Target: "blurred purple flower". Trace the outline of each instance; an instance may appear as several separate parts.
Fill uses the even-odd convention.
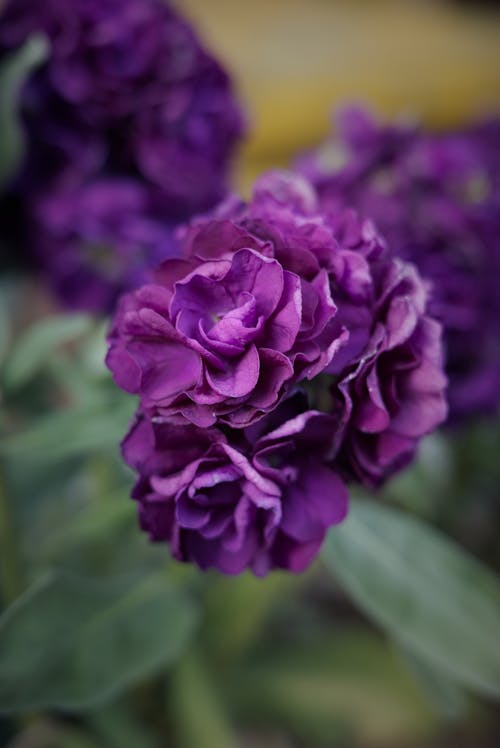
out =
[[[27,136],[27,151],[19,171],[0,198],[0,213],[16,216],[15,222],[3,217],[1,231],[11,243],[37,261],[65,306],[108,312],[117,293],[145,279],[147,268],[172,254],[171,229],[174,224],[212,206],[225,194],[231,157],[243,131],[243,120],[227,73],[197,38],[192,28],[163,0],[8,0],[0,12],[0,64],[34,33],[43,33],[49,42],[49,57],[28,79],[22,91],[20,108]]]
[[[500,120],[493,119],[468,129],[436,135],[421,132],[414,124],[380,125],[364,110],[350,108],[339,116],[339,137],[299,161],[298,170],[312,180],[318,192],[323,211],[337,211],[346,206],[353,206],[374,220],[387,239],[392,255],[415,262],[423,276],[431,281],[428,313],[441,321],[445,327],[446,368],[450,382],[450,418],[457,419],[480,412],[496,411],[500,403],[500,240]]]
[[[64,184],[94,173],[99,167],[114,174],[139,177],[156,186],[163,200],[163,214],[175,218],[213,205],[225,192],[229,158],[242,132],[242,119],[226,72],[204,48],[189,25],[164,0],[45,0],[9,0],[0,17],[0,57],[14,50],[34,32],[45,32],[50,42],[50,58],[30,80],[23,94],[22,108],[31,145],[24,171],[26,190],[36,189],[37,181],[45,188],[49,180]]]
[[[304,570],[316,556],[328,528],[342,521],[347,511],[347,491],[341,479],[325,462],[335,423],[333,417],[314,411],[303,412],[304,402],[298,406],[293,400],[282,404],[273,414],[248,429],[223,433],[216,428],[202,429],[192,425],[179,426],[160,420],[150,420],[143,414],[138,415],[122,445],[124,459],[139,475],[132,496],[138,501],[141,526],[156,541],[168,541],[174,557],[181,561],[193,562],[203,569],[214,567],[226,574],[237,574],[250,567],[256,575],[263,575],[275,567],[297,572]]]
[[[177,245],[172,228],[158,221],[148,192],[141,183],[130,180],[101,179],[89,182],[78,188],[54,191],[45,198],[40,198],[33,211],[37,238],[34,242],[35,254],[55,292],[67,308],[84,309],[97,312],[111,311],[119,294],[148,281],[151,269],[165,258],[177,254]]]

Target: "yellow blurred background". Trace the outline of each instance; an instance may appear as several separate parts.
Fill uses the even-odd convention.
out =
[[[258,172],[270,166],[286,164],[294,153],[315,144],[329,131],[332,110],[346,101],[363,100],[387,116],[404,113],[415,114],[433,126],[446,126],[500,108],[500,6],[435,0],[178,0],[177,4],[193,21],[212,48],[232,70],[249,119],[250,127],[249,139],[242,151],[237,181],[243,192]]]

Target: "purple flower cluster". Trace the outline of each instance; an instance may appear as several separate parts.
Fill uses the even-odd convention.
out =
[[[450,417],[455,420],[482,412],[497,411],[500,401],[500,240],[500,119],[493,119],[462,131],[434,134],[423,132],[414,124],[381,125],[362,109],[350,108],[340,114],[338,137],[299,161],[297,170],[312,181],[318,193],[322,209],[337,211],[352,205],[363,215],[370,216],[384,235],[393,254],[415,263],[422,275],[430,281],[429,313],[442,322],[445,332],[446,368],[449,379]]]
[[[141,414],[137,418],[123,444],[124,459],[140,474],[132,496],[139,501],[141,525],[155,541],[169,541],[173,556],[179,560],[195,562],[202,569],[214,566],[225,573],[236,574],[249,567],[260,576],[275,568],[284,568],[296,572],[302,571],[317,554],[327,529],[343,519],[347,510],[347,491],[338,474],[320,459],[328,457],[328,446],[335,423],[332,417],[317,411],[306,410],[300,396],[285,403],[271,416],[246,429],[222,431],[216,428],[202,429],[192,425],[176,425],[160,420],[152,421]]]
[[[335,320],[336,308],[331,295],[327,271],[319,265],[302,277],[292,270],[293,260],[280,262],[278,247],[266,238],[266,226],[247,229],[244,218],[235,221],[207,219],[188,232],[184,244],[185,258],[167,260],[157,269],[157,283],[147,285],[123,298],[116,316],[108,362],[118,384],[131,393],[140,393],[142,405],[172,419],[191,422],[204,428],[220,421],[235,427],[247,426],[274,409],[293,384],[305,378],[311,379],[325,369],[346,338],[346,332]]]
[[[138,417],[124,443],[124,458],[140,475],[134,494],[140,505],[141,523],[154,540],[168,540],[176,557],[234,574],[249,566],[259,575],[276,566],[300,571],[315,557],[327,528],[343,519],[346,509],[346,480],[377,486],[412,458],[420,438],[443,421],[447,413],[439,323],[426,315],[427,289],[414,266],[392,257],[370,221],[358,219],[352,211],[320,211],[315,191],[306,180],[289,174],[271,173],[258,180],[248,205],[230,197],[209,215],[195,219],[179,233],[183,257],[167,259],[157,269],[154,281],[122,297],[110,334],[107,362],[119,387],[140,397]]]
[[[70,274],[69,288],[63,289],[62,302],[93,309],[101,297],[106,305],[122,290],[142,280],[131,273],[129,240],[138,232],[138,255],[150,266],[156,264],[158,241],[168,244],[171,225],[213,205],[225,194],[230,157],[242,133],[242,119],[227,73],[202,45],[189,25],[163,0],[9,0],[0,13],[0,65],[36,32],[46,36],[49,46],[49,57],[30,77],[22,91],[21,110],[27,135],[27,154],[6,198],[12,203],[12,194],[20,201],[30,230],[27,242],[36,248],[36,258],[57,289],[64,287],[60,280]],[[99,262],[93,264],[87,245],[89,223],[106,259],[104,273]],[[65,216],[94,208],[100,196],[103,205],[73,228],[61,226]],[[99,277],[102,291],[96,292],[94,281],[86,297],[88,276]],[[124,207],[117,237],[108,230]],[[157,224],[150,244],[145,226],[154,217]],[[156,236],[163,222],[165,239]],[[63,234],[70,234],[66,243]]]
[[[118,289],[136,287],[149,279],[149,269],[167,257],[175,255],[177,247],[173,231],[168,225],[157,218],[148,190],[140,182],[133,180],[99,179],[72,189],[53,191],[37,200],[35,218],[42,230],[34,249],[41,263],[51,267],[50,282],[55,292],[67,308],[84,309],[100,312],[113,309]]]

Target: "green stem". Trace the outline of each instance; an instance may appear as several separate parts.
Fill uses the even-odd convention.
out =
[[[8,497],[3,466],[0,463],[0,582],[3,601],[6,606],[17,598],[24,588],[21,559],[20,560],[15,524]]]
[[[238,748],[238,740],[227,720],[218,698],[217,693],[197,655],[191,652],[184,655],[172,669],[169,679],[169,710],[173,723],[177,747],[182,748]]]
[[[273,609],[276,609],[287,596],[297,593],[304,581],[285,573],[275,572],[264,580],[254,577],[249,573],[236,577],[221,577],[212,579],[212,584],[208,586],[205,602],[206,612],[206,621],[202,634],[206,649],[212,659],[220,666],[228,664],[245,654],[262,635],[262,631]]]

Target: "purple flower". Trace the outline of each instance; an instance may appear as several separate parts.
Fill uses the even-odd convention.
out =
[[[133,496],[139,503],[140,523],[153,540],[169,542],[174,558],[234,575],[250,567],[258,575],[277,567],[301,572],[317,554],[327,529],[342,520],[347,510],[346,480],[376,486],[411,460],[420,439],[446,418],[445,377],[442,370],[441,325],[426,314],[427,288],[414,266],[392,257],[373,224],[349,210],[320,209],[312,186],[301,177],[279,172],[265,175],[256,183],[252,200],[247,204],[231,198],[177,231],[183,257],[164,261],[155,273],[155,281],[122,297],[109,338],[108,364],[119,386],[140,396],[140,409],[122,448],[125,461],[139,473]]]
[[[126,391],[139,394],[144,408],[157,410],[164,417],[188,420],[200,426],[209,426],[219,420],[236,427],[246,426],[274,409],[295,382],[312,379],[326,367],[347,338],[347,333],[335,320],[337,309],[332,299],[328,274],[312,256],[317,226],[309,224],[314,236],[309,236],[304,215],[291,213],[282,218],[277,205],[277,225],[267,216],[268,202],[261,205],[258,190],[254,202],[248,207],[230,202],[218,212],[233,214],[233,220],[200,219],[184,232],[184,259],[165,261],[158,270],[156,284],[146,286],[124,297],[115,318],[107,361],[117,383]],[[318,239],[332,242],[331,232]],[[297,265],[310,260],[308,269]]]
[[[66,184],[78,175],[89,176],[100,168],[115,175],[138,177],[156,186],[163,200],[164,214],[174,218],[210,206],[225,193],[228,159],[242,131],[242,118],[235,101],[228,76],[219,64],[204,48],[188,24],[162,0],[30,0],[9,0],[0,17],[0,57],[13,51],[34,32],[43,32],[48,38],[51,47],[48,60],[33,76],[23,94],[22,108],[31,143],[24,175],[25,189],[45,189],[48,181]]]
[[[338,424],[334,438],[342,468],[349,476],[370,484],[378,483],[412,458],[420,438],[434,429],[446,416],[445,383],[441,365],[440,325],[426,316],[427,290],[414,267],[390,257],[384,243],[369,220],[360,221],[352,211],[319,213],[315,195],[307,181],[289,174],[271,173],[257,181],[252,201],[247,205],[231,199],[219,206],[212,216],[202,217],[178,232],[185,257],[164,262],[156,273],[157,281],[124,297],[114,319],[107,362],[119,387],[140,396],[142,409],[171,423],[210,426],[219,421],[237,429],[252,424],[274,409],[299,381],[310,382],[307,386],[314,407],[332,409]],[[372,396],[384,417],[370,423],[367,414]],[[371,436],[363,470],[357,464],[368,432]],[[406,415],[412,408],[421,412],[409,426]]]
[[[371,486],[377,486],[412,460],[418,443],[422,436],[432,431],[445,420],[447,413],[445,394],[447,380],[443,372],[443,359],[441,341],[441,326],[433,319],[425,315],[426,291],[414,267],[397,260],[381,263],[373,269],[374,283],[374,296],[372,302],[373,320],[368,341],[341,374],[339,383],[332,388],[333,410],[344,425],[338,444],[337,463],[343,467],[346,478]]]
[[[335,415],[339,424],[336,435],[336,462],[346,478],[371,486],[377,486],[412,460],[420,439],[441,424],[447,416],[446,379],[443,372],[443,355],[441,341],[441,325],[426,314],[428,290],[414,266],[391,256],[370,220],[361,220],[350,210],[341,212],[325,210],[324,219],[339,243],[338,251],[321,259],[329,269],[330,283],[337,308],[336,324],[350,334],[347,341],[325,369],[321,382],[313,386],[313,397],[318,404],[326,403],[324,389],[329,390],[330,402],[322,405]]]
[[[188,24],[163,0],[7,0],[0,12],[0,65],[36,32],[48,40],[49,57],[32,72],[21,91],[19,105],[26,136],[26,152],[21,166],[0,197],[0,232],[11,254],[24,256],[26,263],[41,267],[63,305],[101,312],[109,312],[118,293],[145,280],[150,265],[172,255],[171,226],[215,204],[226,192],[230,159],[243,131],[242,117],[227,73],[203,45]]]
[[[500,123],[494,119],[469,129],[436,135],[422,132],[414,125],[382,126],[363,110],[347,109],[339,119],[339,140],[326,144],[316,152],[301,159],[298,169],[314,182],[323,211],[338,211],[347,206],[354,206],[363,214],[371,217],[383,233],[393,256],[414,262],[424,277],[431,280],[428,313],[442,322],[445,330],[446,368],[450,382],[450,414],[453,419],[497,409],[500,403],[500,302],[497,290],[500,282],[500,159]]]
[[[313,381],[311,390],[313,401],[320,407],[331,409],[340,423],[336,433],[336,463],[343,471],[346,478],[372,486],[378,485],[412,460],[421,437],[435,429],[447,417],[446,380],[444,375],[440,324],[427,314],[428,288],[413,265],[392,257],[387,244],[368,219],[360,220],[353,211],[322,206],[322,213],[313,192],[305,190],[306,182],[277,174],[264,177],[257,185],[256,195],[270,210],[273,202],[278,205],[281,223],[286,223],[286,205],[301,206],[303,213],[301,234],[309,239],[309,245],[301,246],[297,237],[276,253],[286,267],[300,268],[301,273],[307,273],[313,261],[326,271],[337,312],[335,322],[337,329],[347,331],[344,343],[324,369],[321,381]],[[329,388],[331,403],[326,405],[324,388]],[[326,230],[333,239],[326,240]]]
[[[274,568],[281,568],[296,572],[304,570],[316,556],[328,528],[342,521],[347,511],[347,491],[341,479],[323,460],[327,457],[335,422],[330,416],[314,411],[301,412],[295,403],[285,402],[274,414],[248,429],[223,433],[216,428],[202,429],[192,425],[179,426],[139,414],[124,441],[122,447],[125,461],[139,473],[133,496],[138,501],[141,526],[154,541],[168,541],[175,559],[196,563],[202,569],[214,567],[226,574],[237,574],[250,567],[259,576]]]
[[[119,293],[149,281],[149,270],[165,258],[176,254],[177,246],[172,227],[157,220],[150,194],[141,183],[122,179],[100,179],[71,190],[59,190],[39,199],[33,210],[34,232],[34,249],[39,265],[46,274],[56,293],[66,307],[100,312],[112,309]]]

